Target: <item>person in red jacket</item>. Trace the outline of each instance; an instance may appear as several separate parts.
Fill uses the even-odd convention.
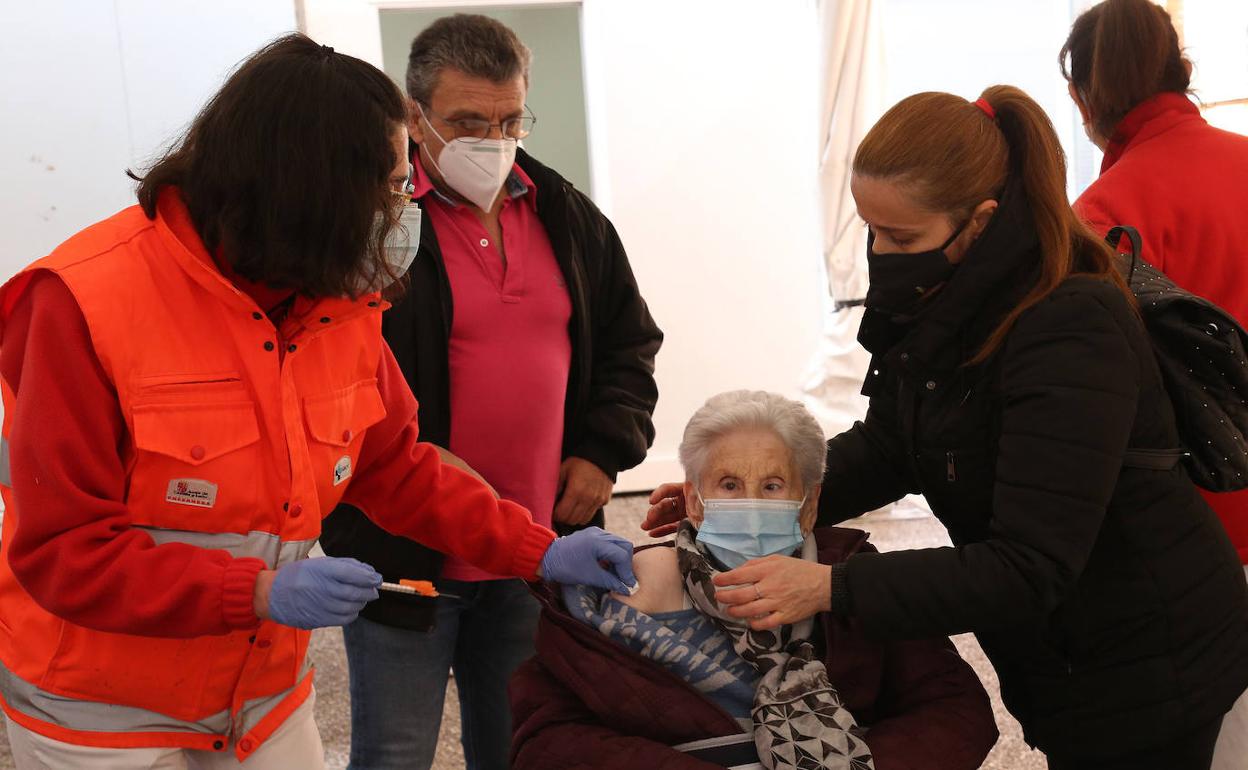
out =
[[[878,643],[865,638],[856,623],[826,613],[770,631],[754,631],[718,606],[712,577],[753,557],[792,553],[827,566],[872,549],[864,532],[836,527],[813,529],[825,459],[824,435],[804,406],[771,392],[736,391],[713,396],[689,421],[680,450],[690,509],[674,540],[638,550],[633,561],[640,589],[628,596],[577,586],[554,587],[539,592],[543,605],[535,657],[520,668],[511,685],[515,729],[512,747],[513,770],[560,768],[702,770],[719,767],[809,768],[963,770],[978,768],[998,737],[989,700],[974,673],[945,638]]]
[[[1211,127],[1188,96],[1192,64],[1181,53],[1177,36],[1166,10],[1147,0],[1109,0],[1084,13],[1076,21],[1062,51],[1063,73],[1091,140],[1105,153],[1100,175],[1073,204],[1076,212],[1102,234],[1117,224],[1135,225],[1144,240],[1144,257],[1187,290],[1217,303],[1242,323],[1248,323],[1248,184],[1248,137]],[[1206,496],[1223,521],[1244,562],[1248,566],[1248,491]]]
[[[1143,239],[1143,257],[1171,277],[1178,285],[1223,307],[1242,323],[1248,323],[1248,142],[1248,137],[1209,126],[1189,96],[1192,64],[1183,54],[1168,11],[1148,0],[1107,0],[1086,11],[1075,22],[1060,54],[1062,71],[1091,141],[1104,152],[1100,175],[1073,204],[1076,212],[1102,235],[1119,223],[1137,227]],[[1242,560],[1248,566],[1248,490],[1221,494],[1201,492],[1220,517]],[[1248,749],[1248,695],[1225,719],[1218,755],[1223,758],[1226,744],[1239,734],[1238,759],[1215,759],[1214,767],[1239,768]]]

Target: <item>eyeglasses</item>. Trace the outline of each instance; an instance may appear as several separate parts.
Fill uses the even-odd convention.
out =
[[[504,138],[520,140],[527,137],[536,123],[536,118],[525,104],[525,115],[505,120],[500,123],[492,123],[488,120],[472,118],[449,120],[437,114],[426,104],[420,103],[422,111],[452,128],[456,138],[471,142],[476,142],[488,138],[494,128],[498,128]]]
[[[414,170],[414,166],[409,163],[407,176],[400,186],[396,187],[392,182],[391,191],[391,195],[396,206],[400,206],[405,205],[411,202],[411,197],[415,189],[413,182]]]

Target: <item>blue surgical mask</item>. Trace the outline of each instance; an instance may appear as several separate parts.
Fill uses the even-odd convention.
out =
[[[800,526],[800,511],[806,499],[799,501],[760,499],[715,499],[702,501],[704,515],[696,540],[727,568],[734,569],[753,559],[774,554],[791,554],[805,541]]]

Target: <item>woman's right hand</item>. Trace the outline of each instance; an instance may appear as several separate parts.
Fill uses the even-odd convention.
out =
[[[657,538],[675,533],[680,521],[687,517],[682,483],[666,483],[654,490],[649,499],[651,505],[640,527],[652,537]]]
[[[296,628],[311,629],[345,625],[355,620],[364,605],[378,598],[378,590],[383,577],[372,567],[352,558],[316,557],[291,562],[275,570],[262,570],[257,576],[253,606],[258,617]]]

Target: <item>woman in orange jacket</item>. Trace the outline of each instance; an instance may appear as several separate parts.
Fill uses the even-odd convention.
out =
[[[138,204],[77,234],[0,288],[0,360],[4,413],[0,476],[5,512],[0,550],[0,693],[17,767],[184,767],[319,768],[324,761],[314,720],[308,629],[346,624],[376,595],[382,579],[372,568],[352,559],[308,558],[325,515],[341,502],[356,507],[381,526],[499,574],[594,584],[625,591],[633,583],[630,544],[594,528],[559,540],[518,505],[500,500],[477,477],[442,462],[439,449],[419,442],[415,402],[380,332],[383,288],[403,275],[418,242],[419,210],[404,204],[408,176],[405,100],[382,71],[294,34],[268,45],[240,66],[168,153],[138,182]]]

